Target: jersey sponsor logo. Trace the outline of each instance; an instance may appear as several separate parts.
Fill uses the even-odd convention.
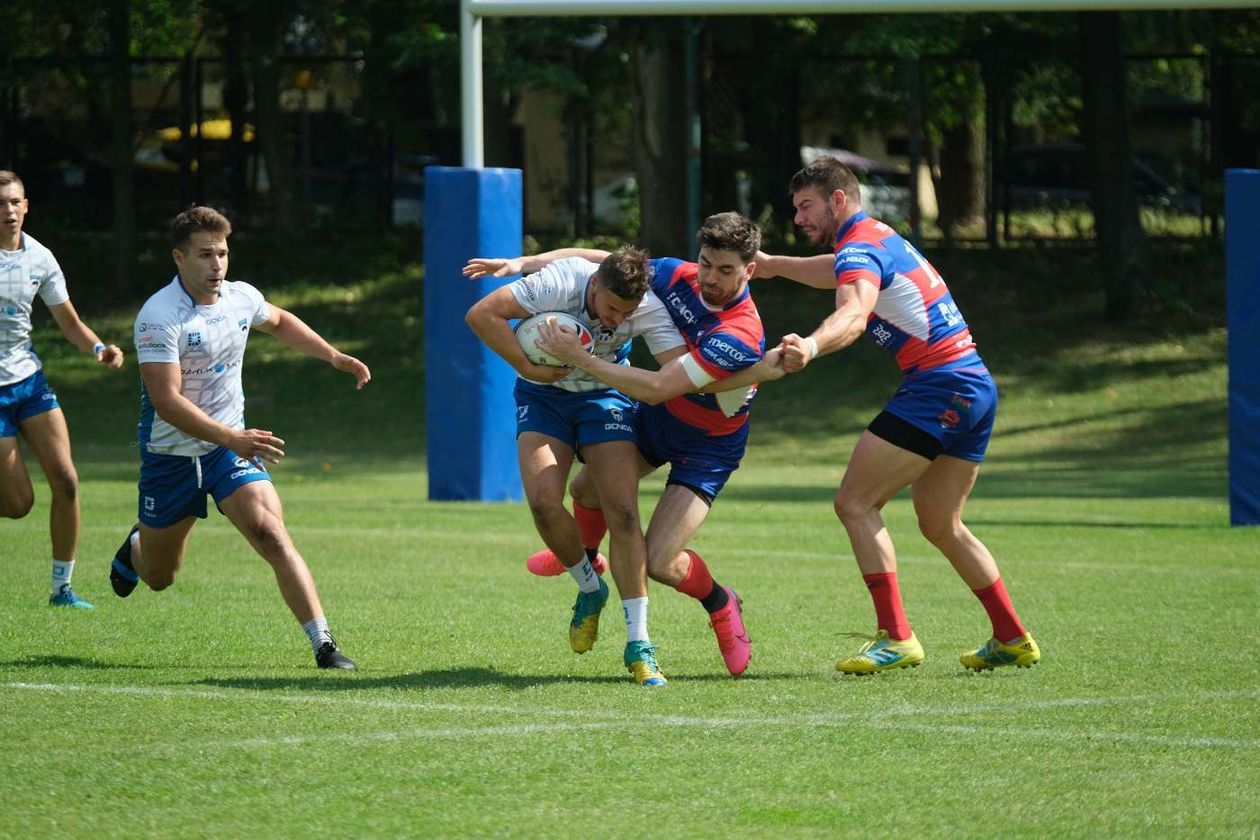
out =
[[[605,431],[614,431],[633,432],[633,428],[630,426],[623,423],[607,423],[603,425]]]
[[[218,363],[208,367],[184,369],[180,370],[183,376],[202,376],[210,374],[220,375],[227,371],[240,366],[241,360],[234,360],[227,363]]]
[[[153,512],[156,508],[156,501],[154,497],[150,496],[143,496],[143,503],[144,509],[148,512]]]
[[[951,328],[956,326],[961,323],[963,319],[959,309],[955,303],[951,302],[940,302],[936,306],[947,327]]]
[[[517,417],[517,422],[520,423],[525,421],[528,413],[529,407],[528,405],[518,406]]]
[[[750,359],[750,354],[744,352],[730,343],[720,338],[712,338],[704,344],[704,355],[724,367],[731,367],[744,363]]]
[[[200,331],[190,331],[187,335],[187,346],[190,348],[201,346],[202,342],[202,337]]]
[[[956,392],[951,396],[951,403],[953,406],[962,410],[969,410],[972,404],[972,402]]]
[[[871,328],[871,334],[878,345],[882,346],[886,345],[893,335],[891,331],[876,321]]]
[[[5,309],[5,313],[10,316],[13,316],[17,314],[17,307],[9,306]]]
[[[666,300],[672,311],[682,318],[686,324],[690,325],[698,322],[698,318],[677,292],[671,292]]]
[[[218,315],[206,319],[204,323],[208,326],[223,322],[227,320],[227,316],[223,315]]]

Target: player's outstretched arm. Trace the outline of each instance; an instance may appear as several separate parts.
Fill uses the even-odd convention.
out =
[[[372,379],[368,366],[354,357],[339,351],[294,314],[270,303],[267,321],[257,326],[258,330],[271,334],[285,346],[326,362],[339,371],[351,374],[355,378],[356,388],[361,389]]]
[[[521,377],[532,381],[550,384],[571,374],[571,369],[536,364],[529,360],[508,323],[509,319],[525,318],[532,314],[519,304],[506,285],[489,293],[470,308],[466,314],[465,320],[471,330],[489,347],[514,368]]]
[[[594,263],[602,263],[610,253],[599,249],[571,248],[562,248],[535,255],[512,258],[489,258],[477,257],[470,259],[462,270],[462,274],[471,279],[478,279],[485,276],[508,277],[537,272],[556,260],[574,257],[582,258]]]
[[[836,309],[811,335],[804,337],[794,334],[784,335],[780,345],[785,370],[790,373],[799,371],[817,356],[841,350],[854,342],[863,333],[878,296],[878,287],[875,282],[862,279],[838,286],[836,293]]]
[[[102,364],[111,369],[118,369],[123,365],[124,354],[121,348],[113,344],[107,345],[102,342],[95,332],[82,321],[72,303],[68,300],[63,303],[51,306],[50,311],[64,336],[78,349],[93,353],[98,363]]]
[[[755,266],[753,279],[783,277],[814,288],[831,289],[836,287],[835,260],[834,255],[824,254],[807,257],[798,257],[766,254],[759,251],[754,258]]]
[[[651,371],[631,366],[614,364],[588,352],[580,345],[576,334],[549,321],[540,326],[537,344],[541,349],[570,365],[584,371],[608,385],[635,399],[652,404],[657,404],[696,389],[681,362],[680,354],[671,351],[658,357],[668,359],[659,371]]]
[[[723,379],[713,381],[700,390],[706,393],[717,393],[739,389],[754,384],[780,379],[788,373],[783,366],[782,350],[779,346],[767,352],[757,363],[741,370]]]
[[[284,455],[284,441],[268,430],[230,428],[216,421],[181,393],[182,375],[178,363],[148,362],[139,365],[147,394],[158,416],[187,435],[226,448],[247,459],[260,458],[271,463],[277,463]]]

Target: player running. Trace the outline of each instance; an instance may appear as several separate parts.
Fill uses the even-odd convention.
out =
[[[860,188],[852,172],[836,159],[824,156],[794,175],[790,188],[796,210],[795,221],[816,245],[833,245],[834,257],[799,258],[759,255],[757,276],[783,276],[813,287],[836,289],[836,309],[810,336],[788,335],[782,341],[784,367],[790,372],[801,370],[816,357],[846,348],[865,331],[894,356],[903,373],[903,383],[858,440],[835,497],[835,510],[845,528],[876,610],[878,635],[856,654],[837,662],[836,669],[849,674],[867,674],[922,664],[925,654],[905,615],[899,592],[895,551],[879,511],[902,487],[911,486],[920,532],[944,554],[983,605],[991,620],[994,636],[979,648],[960,656],[964,667],[979,671],[1004,666],[1029,666],[1039,661],[1041,653],[1014,610],[992,554],[961,521],[962,511],[977,477],[994,423],[999,393],[976,349],[970,331],[939,272],[896,232],[862,211]]]
[[[76,594],[71,584],[80,530],[79,488],[66,421],[55,394],[45,378],[41,361],[31,344],[32,310],[36,294],[45,303],[63,335],[80,350],[92,353],[97,363],[118,370],[125,357],[120,347],[105,344],[79,317],[70,299],[62,270],[51,251],[22,230],[29,205],[22,181],[12,171],[0,170],[0,516],[17,519],[27,516],[34,504],[34,491],[18,442],[19,434],[25,439],[46,477],[51,491],[50,524],[52,563],[50,606],[91,610],[93,605]]]
[[[678,350],[683,343],[661,301],[649,292],[645,252],[630,247],[619,249],[598,265],[580,257],[582,250],[553,252],[546,259],[526,258],[511,261],[511,270],[497,275],[529,274],[489,293],[468,310],[466,321],[475,334],[519,373],[514,393],[517,406],[517,448],[523,487],[539,534],[562,568],[572,575],[579,587],[569,631],[571,649],[580,654],[591,649],[598,637],[599,618],[610,592],[583,548],[576,521],[563,506],[566,481],[575,456],[589,466],[592,482],[607,505],[610,534],[610,562],[628,629],[623,661],[637,685],[666,686],[647,627],[646,548],[638,511],[635,433],[636,403],[581,371],[530,362],[513,334],[509,321],[542,312],[567,312],[589,328],[595,341],[591,353],[613,365],[626,364],[632,336],[643,335],[651,351],[659,356]],[[464,272],[471,277],[485,274],[471,264]]]
[[[335,349],[295,315],[265,301],[263,295],[249,283],[227,281],[229,221],[210,207],[193,207],[174,219],[172,256],[179,272],[171,282],[148,299],[135,319],[134,334],[142,381],[139,439],[142,460],[139,485],[139,520],[115,555],[110,575],[115,594],[126,599],[142,579],[154,592],[170,587],[180,569],[193,525],[207,516],[206,495],[211,494],[218,508],[272,567],[283,599],[308,636],[318,668],[354,670],[356,664],[340,651],[330,631],[311,573],[285,527],[281,502],[263,462],[279,463],[285,442],[270,431],[245,427],[242,361],[250,329],[270,333],[285,346],[329,363],[334,369],[351,375],[360,389],[372,378],[366,364]]]
[[[707,217],[696,234],[700,250],[698,263],[668,258],[651,260],[652,287],[686,342],[686,350],[655,371],[613,366],[582,353],[572,334],[546,329],[543,346],[554,355],[642,402],[637,418],[639,475],[645,475],[669,462],[668,482],[651,517],[646,537],[649,576],[699,601],[708,614],[726,669],[737,677],[747,669],[752,647],[742,617],[741,600],[733,589],[717,582],[699,553],[686,547],[708,515],[711,506],[744,454],[749,432],[749,408],[759,382],[781,376],[777,353],[765,359],[762,322],[748,289],[761,234],[754,222],[734,212]],[[584,471],[570,485],[575,508],[586,521],[584,536],[588,550],[598,545],[602,536],[600,495]]]

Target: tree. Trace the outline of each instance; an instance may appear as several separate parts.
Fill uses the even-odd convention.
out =
[[[633,148],[642,222],[640,241],[654,254],[689,254],[691,233],[687,213],[686,189],[687,179],[685,150],[687,142],[686,84],[683,61],[684,49],[684,24],[681,19],[643,20],[635,29],[632,51]]]
[[[1092,179],[1092,198],[1098,255],[1103,269],[1107,319],[1122,322],[1135,314],[1139,296],[1144,286],[1144,241],[1133,188],[1133,165],[1128,130],[1126,74],[1121,48],[1121,15],[1116,12],[1088,12],[1079,14],[1081,61],[1083,82],[1083,124]]]

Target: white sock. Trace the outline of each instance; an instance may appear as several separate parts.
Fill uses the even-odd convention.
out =
[[[595,572],[590,560],[584,556],[582,560],[575,566],[567,568],[568,573],[577,581],[580,592],[591,593],[599,590],[599,577]]]
[[[328,628],[328,622],[324,616],[318,616],[303,625],[303,629],[308,636],[314,651],[318,651],[319,647],[326,642],[334,642]]]
[[[627,628],[627,641],[650,641],[647,629],[648,617],[648,597],[642,597],[621,600]]]
[[[74,560],[65,561],[54,559],[52,561],[52,576],[51,580],[52,594],[56,594],[60,592],[62,587],[70,584],[74,565]]]

